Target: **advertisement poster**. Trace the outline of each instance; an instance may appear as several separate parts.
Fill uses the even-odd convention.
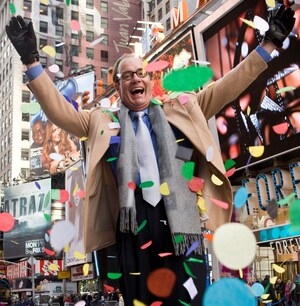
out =
[[[3,241],[4,255],[5,259],[35,256],[46,255],[44,251],[44,247],[51,249],[50,245],[46,238],[47,231],[51,229],[51,223],[50,219],[51,213],[51,178],[9,187],[5,188],[4,193],[4,211],[9,213],[15,218],[15,225],[11,231],[3,233]]]
[[[41,109],[38,113],[31,116],[31,135],[30,158],[30,171],[35,178],[39,178],[41,175],[49,173],[53,174],[59,172],[65,171],[66,167],[79,160],[81,156],[79,139],[67,133],[49,121],[43,111]],[[55,82],[56,86],[65,97],[76,109],[80,108],[81,98],[85,91],[90,91],[90,102],[93,98],[94,87],[94,72],[83,74],[69,79]]]

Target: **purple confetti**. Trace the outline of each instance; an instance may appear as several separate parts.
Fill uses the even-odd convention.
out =
[[[41,188],[40,184],[37,182],[35,182],[36,187],[40,190]]]
[[[195,241],[187,251],[185,256],[187,257],[188,256],[198,247],[200,243],[199,241]]]
[[[110,140],[110,144],[109,142],[110,146],[112,144],[116,144],[121,142],[121,137],[119,136],[111,136]]]

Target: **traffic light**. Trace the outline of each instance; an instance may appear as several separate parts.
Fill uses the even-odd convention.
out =
[[[101,80],[96,80],[95,82],[94,91],[94,95],[95,97],[102,94],[103,90],[103,81]]]
[[[90,91],[84,91],[81,98],[81,107],[83,107],[88,104],[88,102],[90,98]]]

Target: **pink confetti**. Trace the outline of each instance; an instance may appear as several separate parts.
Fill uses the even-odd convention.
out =
[[[234,166],[233,168],[229,169],[225,174],[226,177],[228,177],[232,176],[235,172],[236,170]]]
[[[161,60],[162,61],[157,61],[150,63],[145,67],[145,71],[148,72],[160,71],[168,67],[169,66],[169,62]]]
[[[152,246],[152,240],[150,240],[150,241],[141,246],[140,249],[143,249],[141,250],[148,248],[151,244]]]
[[[13,229],[15,222],[14,217],[10,214],[6,212],[2,212],[4,213],[0,213],[0,231],[7,232]]]
[[[161,306],[162,304],[162,302],[160,301],[156,301],[154,302],[149,306]]]
[[[84,190],[80,190],[76,193],[79,198],[82,199],[85,197],[85,193]]]
[[[224,209],[228,209],[229,206],[228,203],[227,203],[223,201],[218,200],[214,198],[211,198],[211,201],[218,206]]]
[[[161,253],[157,254],[161,257],[164,257],[169,256],[174,254],[170,252],[165,252],[167,253]]]
[[[182,105],[186,104],[189,100],[189,97],[187,96],[179,96],[178,100],[179,98],[179,100]]]
[[[133,190],[137,189],[136,188],[136,184],[132,181],[127,184],[129,186],[127,187]]]
[[[286,132],[288,128],[288,123],[286,122],[279,124],[272,127],[275,133],[280,135],[281,134],[287,133]]]
[[[189,181],[188,182],[188,187],[189,187],[191,191],[196,192],[200,191],[203,187],[204,183],[204,180],[200,178],[196,177],[194,177]]]
[[[79,21],[75,20],[71,20],[71,26],[70,24],[71,29],[75,31],[79,31],[81,28]]]
[[[69,192],[66,190],[60,190],[60,200],[58,201],[62,202],[66,202],[69,198]]]

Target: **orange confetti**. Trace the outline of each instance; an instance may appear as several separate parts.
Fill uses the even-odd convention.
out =
[[[209,241],[213,241],[213,234],[209,233],[205,233],[203,234],[204,238],[205,238]]]
[[[224,209],[228,209],[229,206],[228,203],[227,203],[223,201],[218,200],[214,198],[211,198],[211,201],[218,206]]]
[[[137,189],[136,188],[136,184],[132,181],[127,184],[129,186],[127,187],[133,190]]]

